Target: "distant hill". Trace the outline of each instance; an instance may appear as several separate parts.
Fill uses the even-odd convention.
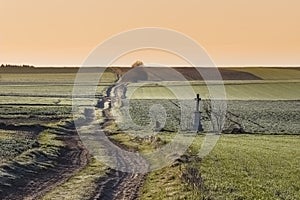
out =
[[[203,80],[202,74],[206,74],[209,80],[216,80],[219,78],[214,76],[215,68],[204,68],[202,67],[197,69],[189,67],[177,67],[173,68],[159,67],[143,67],[144,71],[148,74],[148,81],[162,81],[160,80],[169,81],[177,81],[185,79],[188,80]],[[223,68],[218,68],[223,80],[260,80],[261,78],[250,73],[241,71],[236,71],[231,69]],[[130,77],[131,70],[136,70],[128,67],[114,67],[113,69],[121,76],[126,76]],[[199,70],[201,73],[200,75]]]
[[[263,79],[267,80],[274,79],[286,79],[284,80],[293,79],[300,79],[300,67],[289,68],[261,67],[243,67],[237,68],[235,67],[231,68],[225,67],[227,68],[218,68],[223,80],[259,80]],[[208,80],[216,80],[216,77],[210,76],[214,74],[213,71],[214,69],[202,67],[197,69],[190,67],[176,67],[172,68],[162,67],[142,67],[139,70],[145,71],[147,74],[147,80],[152,81],[158,81],[162,80],[171,81],[175,81],[182,80],[183,76],[187,80],[203,80],[202,74],[206,74],[209,76]],[[36,67],[25,65],[20,66],[14,65],[1,65],[0,70],[0,74],[44,74],[67,73],[77,73],[80,67]],[[107,71],[112,71],[118,75],[118,77],[125,76],[126,77],[137,76],[131,73],[138,70],[130,67],[110,67],[105,69]],[[85,73],[98,73],[103,71],[104,69],[103,67],[85,67],[84,70]],[[197,71],[200,70],[201,74]]]
[[[79,69],[79,67],[37,67],[29,66],[29,67],[5,65],[0,67],[0,74],[6,74],[10,73],[17,74],[37,74],[42,73],[40,74],[46,73],[50,74],[61,73],[77,73]],[[87,67],[89,68],[84,68],[84,72],[89,73],[98,72],[103,70],[103,68],[95,67]]]

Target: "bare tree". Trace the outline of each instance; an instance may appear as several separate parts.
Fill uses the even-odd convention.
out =
[[[210,118],[212,124],[213,132],[220,134],[222,131],[223,130],[226,119],[226,111],[227,105],[225,101],[226,100],[214,100],[210,98],[204,101],[203,102],[203,109],[206,113],[209,118],[210,116]]]

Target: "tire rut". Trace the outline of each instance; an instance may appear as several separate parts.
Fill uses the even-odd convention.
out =
[[[98,182],[98,186],[96,192],[94,196],[91,200],[125,200],[123,199],[130,200],[138,199],[140,191],[145,181],[146,173],[137,173],[133,171],[138,168],[148,168],[148,165],[146,161],[141,159],[136,159],[130,156],[126,153],[121,153],[125,151],[130,152],[134,152],[134,150],[111,139],[107,137],[110,142],[122,150],[120,151],[115,150],[110,153],[117,161],[115,169],[109,169],[106,176],[102,177]],[[111,99],[112,103],[121,102],[120,98],[124,98],[126,90],[126,86],[121,84],[122,85],[114,85],[107,89],[107,94]],[[111,114],[111,109],[109,108],[102,111],[105,121],[103,128],[107,125],[112,123],[114,119]],[[132,172],[125,172],[129,168],[134,170],[129,170]],[[121,171],[116,169],[126,169]]]

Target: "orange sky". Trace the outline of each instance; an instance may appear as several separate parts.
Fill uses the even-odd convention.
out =
[[[112,0],[108,1],[96,0],[0,0],[0,63],[32,64],[38,66],[69,65],[80,65],[92,50],[100,43],[109,37],[122,31],[142,27],[163,27],[176,30],[193,38],[205,48],[216,64],[221,66],[240,65],[300,65],[300,0],[208,0],[204,1],[200,0],[146,0]],[[146,55],[142,53],[135,56],[147,62],[163,62],[163,64],[183,64],[177,59],[172,59],[172,56],[161,56],[154,54]],[[126,59],[120,59],[119,64],[130,64],[136,57],[131,55]]]

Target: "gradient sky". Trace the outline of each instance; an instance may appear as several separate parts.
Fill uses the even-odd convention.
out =
[[[0,63],[31,64],[38,66],[69,65],[80,65],[92,50],[100,43],[109,37],[120,32],[135,28],[146,27],[160,27],[172,29],[183,33],[193,38],[205,48],[216,64],[221,66],[242,65],[300,65],[300,0],[294,0],[194,0],[146,0],[112,0],[108,1],[100,0],[0,0]],[[140,59],[146,62],[161,62],[165,64],[181,64],[180,59],[176,59],[169,56],[152,53],[147,56],[145,52],[130,55],[126,58],[120,59],[117,63],[126,65],[136,59]]]

